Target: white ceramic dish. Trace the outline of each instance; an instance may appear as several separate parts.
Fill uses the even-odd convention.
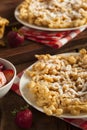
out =
[[[29,27],[30,28],[44,31],[66,31],[75,30],[83,28],[86,28],[87,26],[87,25],[79,26],[81,27],[68,28],[55,29],[43,27],[38,27],[40,26],[33,25],[21,20],[20,18],[19,20],[18,14],[19,16],[18,8],[18,6],[15,10],[14,14],[16,19],[17,19],[17,21],[25,26]]]
[[[25,88],[26,85],[29,81],[29,77],[26,76],[25,72],[24,72],[20,80],[19,88],[22,96],[26,102],[36,109],[42,112],[43,112],[43,109],[37,106],[35,102],[35,99],[34,99],[32,94],[26,86]],[[87,115],[85,114],[81,114],[77,116],[75,116],[68,114],[63,114],[65,115],[61,115],[60,118],[87,118]],[[66,53],[64,54],[60,54],[65,56],[66,54],[66,56],[71,54],[76,55],[78,55],[78,53]],[[32,68],[33,65],[32,65],[26,69],[28,69],[28,70]],[[54,115],[52,116],[56,116],[56,117],[58,116]]]
[[[5,85],[1,87],[0,88],[0,98],[1,98],[6,95],[11,88],[12,85],[16,77],[16,69],[14,65],[9,61],[5,59],[1,58],[0,59],[0,63],[2,63],[6,68],[11,69],[14,71],[14,75],[10,82],[9,82]]]

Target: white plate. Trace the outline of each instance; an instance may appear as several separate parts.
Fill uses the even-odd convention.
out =
[[[26,70],[25,70],[20,80],[19,86],[20,92],[25,101],[33,107],[39,111],[44,113],[43,109],[42,108],[37,106],[34,97],[33,99],[33,94],[31,93],[27,87],[25,87],[28,82],[29,84],[29,80],[30,80],[28,76],[27,76],[25,72]],[[74,116],[70,114],[64,114],[60,116],[58,117],[63,118],[87,118],[87,114],[81,114],[77,116]],[[61,55],[65,55],[63,56],[67,55],[65,56],[73,54],[74,55],[78,55],[78,53],[65,53],[63,54],[59,54]],[[33,64],[29,67],[26,69],[29,70],[30,70],[35,63]],[[57,117],[59,116],[54,115],[53,116]]]
[[[18,9],[19,5],[15,10],[14,14],[16,19],[17,19],[18,22],[30,28],[37,29],[37,30],[50,31],[67,31],[81,29],[82,28],[86,28],[87,26],[87,25],[79,26],[81,27],[68,28],[54,29],[50,28],[42,27],[35,25],[30,24],[22,20],[18,17],[19,15]]]

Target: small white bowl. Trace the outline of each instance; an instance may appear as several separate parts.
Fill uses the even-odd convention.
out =
[[[1,87],[0,88],[0,98],[1,98],[6,95],[11,88],[14,81],[16,77],[16,69],[14,65],[9,61],[5,59],[1,58],[0,59],[0,63],[1,63],[8,69],[12,69],[14,71],[14,75],[10,82],[9,82],[3,86]]]

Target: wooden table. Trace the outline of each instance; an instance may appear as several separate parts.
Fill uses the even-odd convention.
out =
[[[16,66],[17,72],[18,73],[20,72],[36,61],[36,60],[34,57],[35,54],[45,54],[47,53],[54,54],[66,52],[77,51],[82,48],[86,48],[87,50],[87,30],[86,30],[80,34],[75,38],[68,43],[66,45],[59,49],[54,49],[46,46],[39,43],[37,43],[30,41],[25,41],[25,43],[24,45],[17,48],[13,48],[5,47],[0,48],[0,57],[2,57],[9,60],[10,61]],[[20,109],[20,107],[24,106],[27,104],[22,97],[18,96],[16,93],[11,90],[10,90],[6,96],[1,99],[0,100],[0,130],[22,130],[16,126],[14,122],[14,117],[11,112],[15,109]],[[80,129],[76,127],[71,125],[60,119],[55,117],[49,117],[30,106],[29,108],[30,108],[33,113],[33,123],[31,128],[29,129],[32,130],[68,130],[80,130]],[[5,38],[1,40],[0,41],[1,42],[5,42],[6,38]]]
[[[54,54],[66,52],[77,51],[82,48],[86,48],[87,50],[87,30],[86,30],[80,34],[75,38],[68,43],[66,45],[59,49],[55,49],[51,48],[39,43],[37,43],[30,41],[25,41],[24,45],[17,48],[9,48],[8,46],[4,47],[0,47],[0,57],[7,59],[13,63],[16,66],[17,72],[18,73],[25,69],[30,65],[36,61],[35,57],[33,56],[36,54],[45,54],[47,53]],[[19,109],[27,104],[22,97],[18,96],[16,93],[11,90],[10,90],[7,95],[0,99],[0,130],[23,130],[15,125],[14,118],[14,117],[11,112],[15,109]],[[71,125],[60,119],[55,117],[49,117],[30,106],[29,107],[33,114],[33,123],[31,128],[29,129],[32,130],[80,130],[80,129],[76,127]],[[19,24],[17,23],[13,24],[11,23],[15,20],[13,16],[14,10],[17,5],[24,0],[2,0],[4,1],[0,1],[0,16],[6,17],[6,18],[10,19],[11,25],[7,28],[5,29],[9,30],[14,26],[19,26]],[[4,42],[6,41],[6,37],[4,37],[0,42]]]

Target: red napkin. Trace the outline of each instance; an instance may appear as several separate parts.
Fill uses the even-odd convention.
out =
[[[72,125],[73,125],[80,128],[84,130],[87,130],[87,118],[79,119],[73,119],[63,118],[59,118],[71,124]],[[20,73],[17,75],[13,85],[12,86],[11,90],[15,92],[16,93],[21,96],[19,89],[19,82],[21,77],[23,73],[22,71],[21,73]]]
[[[80,33],[86,29],[85,27],[83,28],[77,29],[79,30],[67,31],[62,31],[58,32],[56,31],[43,31],[34,29],[28,28],[24,26],[19,29],[24,35],[25,37],[25,39],[27,39],[41,43],[54,48],[60,48],[61,47],[71,40],[75,37]]]

